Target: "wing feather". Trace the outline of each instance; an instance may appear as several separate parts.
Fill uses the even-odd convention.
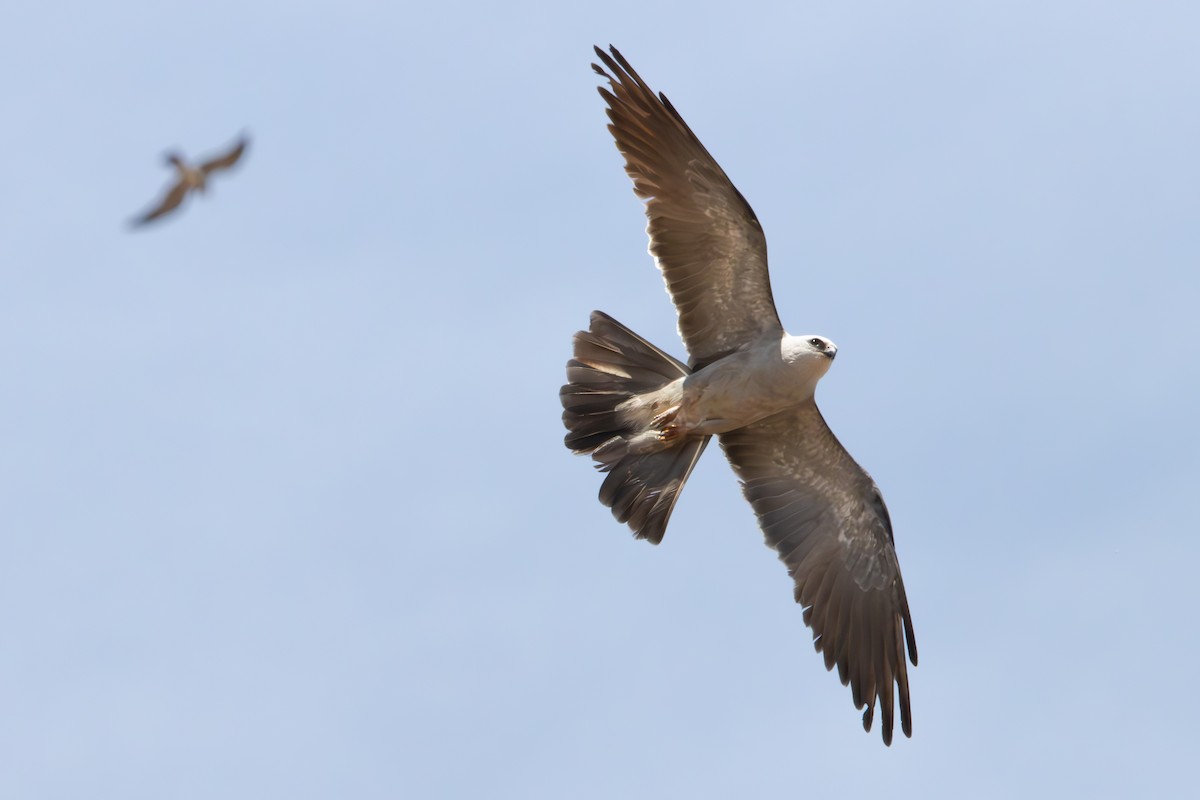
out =
[[[608,105],[609,128],[626,163],[636,194],[646,200],[651,253],[655,256],[679,316],[679,331],[696,369],[754,340],[767,331],[782,331],[770,289],[765,236],[753,210],[665,96],[655,94],[614,47],[607,54],[598,47],[594,50],[604,66],[593,64],[593,69],[610,83],[598,90]]]
[[[131,221],[131,225],[137,226],[145,224],[166,214],[180,206],[189,191],[188,185],[183,181],[179,181],[169,189],[158,205]]]
[[[243,134],[231,149],[222,155],[213,158],[200,164],[199,169],[206,175],[216,171],[230,168],[240,160],[249,143],[249,138]]]
[[[794,579],[796,601],[804,607],[804,621],[813,631],[815,648],[823,654],[827,669],[837,666],[841,681],[849,684],[856,708],[864,709],[864,725],[869,731],[877,700],[881,708],[883,740],[890,745],[894,726],[895,692],[899,697],[901,729],[911,737],[911,716],[905,650],[914,665],[918,662],[915,639],[886,507],[871,477],[852,459],[832,434],[813,401],[718,437],[756,513],[768,544],[776,549]]]

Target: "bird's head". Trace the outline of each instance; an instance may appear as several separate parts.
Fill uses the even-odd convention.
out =
[[[815,356],[825,358],[831,362],[835,357],[837,353],[837,347],[832,341],[825,337],[810,335],[802,337],[804,343]]]
[[[832,364],[837,352],[837,346],[828,338],[810,334],[800,336],[786,336],[783,341],[783,358],[808,379],[815,381],[824,376]]]

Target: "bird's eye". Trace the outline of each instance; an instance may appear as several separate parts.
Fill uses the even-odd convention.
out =
[[[809,343],[819,350],[824,350],[825,348],[824,344],[822,340],[818,338],[813,338],[809,340]]]

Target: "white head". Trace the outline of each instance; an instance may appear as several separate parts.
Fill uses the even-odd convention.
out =
[[[785,336],[783,342],[783,356],[788,362],[799,361],[805,361],[824,365],[822,372],[826,369],[835,357],[838,349],[834,343],[826,337],[808,334],[801,336]]]
[[[815,354],[825,358],[831,362],[836,356],[838,347],[829,339],[821,336],[809,335],[811,336],[799,337],[804,339],[805,343]]]
[[[783,356],[785,361],[815,381],[825,375],[837,354],[837,346],[828,338],[811,334],[800,336],[786,336],[783,341]]]

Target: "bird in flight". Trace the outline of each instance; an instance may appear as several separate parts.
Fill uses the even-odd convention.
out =
[[[177,153],[173,152],[166,155],[166,162],[174,167],[176,171],[175,181],[162,198],[154,207],[130,221],[133,227],[138,227],[157,219],[178,208],[190,192],[195,191],[202,193],[206,191],[209,174],[227,169],[237,163],[244,153],[249,143],[248,137],[243,134],[231,149],[223,154],[202,162],[197,166],[191,166]]]
[[[769,280],[765,235],[749,204],[665,96],[654,92],[615,47],[594,49],[601,63],[591,66],[609,85],[600,87],[613,136],[637,195],[645,200],[650,248],[677,311],[679,331],[690,357],[685,365],[601,311],[592,312],[589,329],[576,333],[561,398],[567,447],[578,454],[590,454],[605,475],[598,498],[640,538],[659,544],[682,487],[712,436],[716,435],[766,538],[794,578],[794,595],[828,669],[836,668],[869,732],[878,700],[885,744],[891,745],[897,691],[901,730],[911,737],[911,708],[905,653],[917,665],[917,649],[887,508],[875,483],[834,437],[813,400],[816,386],[831,366],[839,349],[823,335],[787,335],[776,311]]]

